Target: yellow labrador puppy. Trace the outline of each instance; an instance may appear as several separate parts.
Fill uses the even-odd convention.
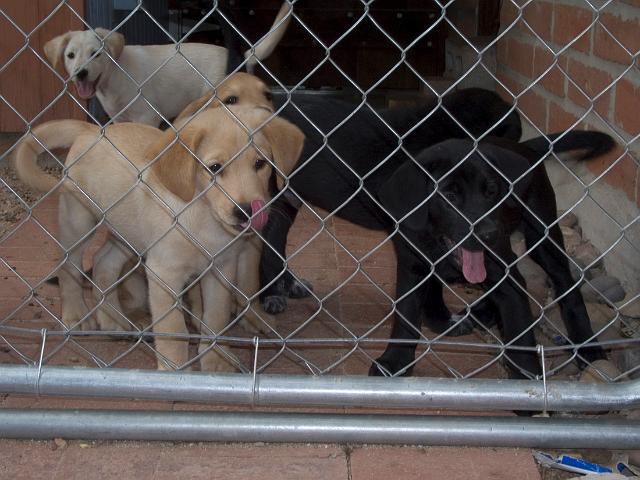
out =
[[[274,107],[272,101],[272,95],[268,87],[262,80],[255,76],[244,72],[237,72],[231,76],[217,87],[215,91],[210,91],[192,102],[184,108],[172,123],[175,128],[179,128],[184,125],[197,114],[207,108],[215,108],[219,107],[223,104],[228,105],[249,105],[262,108],[274,112]]]
[[[117,124],[107,127],[102,137],[99,127],[83,122],[70,120],[48,122],[33,129],[33,136],[22,143],[16,152],[16,168],[20,178],[35,189],[49,191],[61,184],[59,215],[60,242],[68,251],[68,257],[60,273],[63,321],[68,327],[95,328],[82,295],[81,259],[96,225],[104,219],[111,230],[145,257],[149,287],[149,301],[159,369],[178,368],[186,366],[188,354],[187,329],[184,317],[177,307],[184,288],[197,279],[202,285],[203,333],[216,336],[229,322],[235,289],[251,291],[243,282],[256,282],[258,271],[243,271],[248,266],[255,270],[255,250],[247,247],[250,242],[243,234],[252,226],[259,230],[267,220],[265,203],[270,199],[269,185],[273,170],[277,170],[279,188],[283,187],[283,177],[293,169],[302,150],[304,135],[297,127],[261,108],[231,106],[232,116],[225,108],[209,109],[199,114],[177,135],[172,131],[162,132],[151,127],[135,124]],[[37,155],[44,150],[41,143],[49,149],[71,147],[65,163],[65,177],[60,181],[37,166]],[[211,348],[212,342],[203,340],[200,345],[202,370],[225,371],[230,366]]]
[[[117,236],[109,235],[104,245],[94,256],[92,273],[94,296],[98,305],[97,316],[98,325],[102,331],[113,331],[128,330],[132,329],[131,314],[135,311],[148,311],[146,281],[137,267],[141,260],[124,244],[117,240]],[[264,82],[255,76],[241,72],[232,75],[212,92],[193,102],[173,121],[174,128],[182,128],[203,108],[216,108],[225,105],[244,105],[258,107],[270,112],[274,110],[270,91]],[[244,328],[254,333],[267,332],[268,326],[249,312],[241,321]],[[199,288],[189,290],[190,306],[196,319],[201,318]],[[256,279],[255,291],[241,292],[247,301],[238,300],[241,307],[248,303],[247,298],[253,296],[259,289],[259,283]],[[252,246],[248,247],[256,249],[255,258],[259,257],[262,245],[258,237],[254,237]]]

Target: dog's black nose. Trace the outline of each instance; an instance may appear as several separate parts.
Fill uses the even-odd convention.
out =
[[[81,69],[76,75],[77,79],[80,80],[84,80],[88,75],[88,70],[86,69]]]
[[[251,218],[252,214],[252,209],[250,204],[239,204],[234,207],[234,216],[239,219],[240,223],[248,222]]]

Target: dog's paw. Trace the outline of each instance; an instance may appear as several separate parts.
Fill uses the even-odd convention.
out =
[[[379,376],[384,377],[391,376],[391,373],[384,367],[378,362],[377,361],[373,363],[372,364],[369,369],[368,376]]]
[[[122,331],[131,331],[132,327],[124,318],[118,319],[114,318],[107,313],[103,311],[99,311],[97,314],[97,323],[101,331],[113,331],[117,332]]]
[[[80,329],[84,331],[94,331],[99,330],[99,326],[97,322],[93,317],[86,319],[80,324]]]
[[[399,362],[388,360],[382,356],[373,362],[368,372],[368,376],[377,376],[390,377],[399,374],[396,376],[410,376],[413,370],[413,365],[405,368],[405,366],[410,364],[412,362]]]
[[[239,319],[237,324],[247,333],[251,335],[256,335],[260,333],[263,333],[259,327],[252,321],[245,317]],[[236,317],[233,314],[232,317]]]
[[[84,305],[77,305],[75,306],[63,306],[62,319],[67,328],[75,330],[88,331],[93,331],[98,330],[98,323],[94,316],[87,316],[89,311]]]
[[[275,319],[269,315],[264,313],[260,315],[261,319],[256,316],[249,317],[245,316],[239,320],[239,326],[246,332],[252,335],[258,335],[260,334],[265,335],[271,333],[274,325],[275,325]]]
[[[286,310],[287,305],[287,301],[285,296],[281,295],[268,295],[270,296],[265,296],[263,300],[262,299],[263,308],[267,313],[272,314],[276,314],[281,313]]]
[[[311,283],[305,280],[300,280],[294,279],[288,289],[288,294],[289,298],[296,299],[305,298],[311,295],[313,291],[313,287]]]
[[[449,321],[450,325],[454,327],[453,329],[447,332],[447,336],[456,337],[470,334],[474,329],[474,324],[472,320],[468,317],[463,319],[463,315],[452,315]]]
[[[201,371],[213,373],[234,373],[238,371],[238,368],[234,364],[234,360],[238,361],[225,347],[217,346],[205,354],[203,356],[200,361],[201,367]]]

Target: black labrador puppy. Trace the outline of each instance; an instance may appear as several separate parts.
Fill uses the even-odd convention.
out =
[[[509,235],[517,229],[523,232],[532,259],[546,271],[552,281],[570,339],[577,345],[595,339],[583,299],[571,276],[560,229],[557,223],[555,195],[541,159],[549,150],[549,142],[541,137],[521,144],[501,138],[488,138],[475,148],[472,141],[460,139],[448,140],[428,148],[398,169],[378,191],[379,200],[397,222],[393,240],[398,259],[397,303],[391,339],[415,340],[419,338],[423,311],[426,324],[434,332],[447,333],[455,328],[442,296],[443,282],[477,284],[489,292],[483,300],[495,313],[506,344],[517,347],[534,347],[533,319],[524,280],[514,265],[517,259],[511,248]],[[585,149],[582,159],[588,159],[608,151],[615,145],[608,135],[597,132],[577,131],[552,136],[554,153]],[[391,342],[370,369],[372,375],[409,374],[415,357],[416,344]],[[507,350],[506,357],[514,377],[523,378],[539,375],[542,371],[535,350]],[[587,362],[606,357],[599,347],[580,348],[579,353]]]
[[[287,270],[284,263],[287,236],[300,206],[300,200],[329,211],[344,219],[370,229],[381,230],[393,229],[394,224],[380,207],[375,199],[375,192],[401,164],[424,149],[449,138],[463,138],[476,137],[489,133],[517,141],[521,134],[521,123],[517,112],[494,92],[476,88],[457,91],[445,96],[440,104],[437,100],[411,108],[386,109],[377,112],[365,105],[357,105],[338,100],[306,95],[293,96],[292,102],[283,107],[280,99],[281,115],[301,128],[307,137],[298,168],[290,176],[288,191],[272,204],[269,222],[262,233],[266,240],[261,264],[261,299],[267,313],[280,313],[286,308],[286,299],[307,296],[310,292],[310,286],[295,279]]]

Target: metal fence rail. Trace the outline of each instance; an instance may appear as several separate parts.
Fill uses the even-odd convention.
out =
[[[258,406],[308,406],[434,409],[494,411],[507,410],[543,411],[548,412],[613,411],[634,409],[640,405],[639,380],[605,384],[594,384],[564,381],[537,382],[520,380],[405,378],[386,378],[343,376],[257,375],[253,376],[238,374],[217,375],[200,373],[166,372],[114,369],[103,370],[47,366],[39,372],[30,366],[0,366],[0,391],[10,393],[61,396],[128,398]]]
[[[299,442],[438,445],[451,446],[630,449],[636,448],[640,441],[640,421],[612,420],[600,421],[585,419],[548,418],[469,417],[374,415],[269,414],[178,412],[146,412],[85,410],[80,411],[26,410],[0,410],[1,433],[8,438],[25,438],[48,439],[59,436],[67,438],[94,439],[160,440],[238,442]]]
[[[633,141],[595,106],[606,90],[591,96],[573,80],[561,60],[579,38],[557,50],[534,31],[524,5],[506,1],[517,13],[484,47],[475,45],[451,16],[454,2],[431,2],[439,12],[421,34],[408,43],[395,39],[372,13],[373,1],[352,2],[353,24],[330,43],[306,23],[299,2],[287,0],[271,31],[294,27],[312,39],[325,56],[295,84],[285,84],[265,61],[255,57],[268,32],[254,44],[216,1],[184,36],[176,40],[167,26],[151,14],[143,0],[99,38],[100,46],[81,68],[100,58],[114,63],[116,71],[135,84],[138,93],[103,125],[72,93],[73,74],[58,72],[36,45],[37,36],[56,14],[69,14],[96,32],[67,1],[62,1],[29,32],[1,8],[0,15],[25,41],[0,67],[1,76],[23,55],[32,54],[65,86],[37,116],[29,118],[13,105],[16,100],[0,94],[0,105],[25,124],[18,141],[1,154],[8,162],[58,100],[66,97],[98,127],[94,142],[70,165],[37,136],[33,145],[54,157],[61,180],[51,191],[36,199],[11,178],[0,178],[0,187],[21,212],[0,237],[0,248],[15,248],[25,230],[32,227],[48,251],[57,250],[60,261],[45,263],[37,279],[14,265],[25,257],[2,249],[0,266],[19,294],[7,300],[0,317],[0,393],[26,395],[157,399],[255,406],[320,406],[468,410],[486,411],[605,412],[640,408],[640,320],[624,313],[640,300],[640,292],[627,291],[624,299],[611,300],[610,292],[594,279],[593,270],[604,271],[607,259],[621,245],[640,254],[640,247],[632,240],[640,215],[624,222],[611,215],[592,192],[606,175],[629,158],[636,172],[640,165]],[[481,292],[447,284],[435,269],[458,251],[454,241],[418,284],[398,296],[389,292],[395,281],[376,280],[376,260],[396,261],[387,247],[401,236],[414,250],[421,250],[399,226],[421,207],[405,213],[387,233],[355,233],[371,240],[371,249],[360,253],[350,246],[352,232],[339,233],[340,211],[359,194],[389,215],[394,216],[364,184],[396,154],[405,154],[416,164],[407,139],[424,123],[439,114],[467,133],[475,152],[488,161],[478,146],[501,121],[516,111],[535,134],[548,138],[523,107],[526,95],[555,68],[565,75],[569,83],[591,101],[572,129],[596,119],[618,144],[614,160],[591,180],[579,177],[552,150],[557,141],[550,141],[549,160],[583,188],[579,200],[549,226],[521,198],[519,206],[543,224],[545,235],[537,244],[520,247],[513,260],[504,260],[481,240],[483,247],[500,259],[505,272],[503,281],[517,283],[524,261],[574,209],[587,199],[600,207],[603,217],[620,232],[613,243],[582,265],[554,239],[553,244],[567,256],[575,278],[566,292],[535,294],[519,285],[513,291],[525,294],[533,310],[532,324],[506,341],[498,327],[483,324],[474,312],[499,286]],[[257,126],[243,126],[251,140],[289,107],[315,127],[324,149],[331,151],[345,169],[357,178],[357,191],[333,212],[323,212],[293,189],[281,190],[267,206],[277,216],[276,202],[286,197],[318,227],[299,235],[284,258],[259,230],[252,232],[283,264],[282,274],[304,285],[305,254],[328,255],[316,246],[325,242],[355,265],[350,269],[322,266],[326,270],[337,270],[337,281],[309,293],[305,309],[291,304],[280,325],[260,307],[260,295],[283,279],[272,280],[257,291],[245,292],[220,264],[243,241],[240,235],[211,252],[182,222],[190,207],[215,190],[241,210],[243,206],[215,181],[176,211],[154,191],[155,207],[173,211],[169,228],[140,250],[111,223],[112,215],[135,189],[147,185],[148,174],[171,148],[170,144],[141,170],[109,136],[109,127],[127,118],[129,109],[143,105],[177,135],[186,132],[147,98],[150,84],[172,60],[183,59],[206,86],[218,88],[185,52],[187,38],[214,16],[239,37],[247,57],[236,70],[257,64],[268,84],[282,94],[285,104]],[[638,448],[640,424],[608,418],[546,419],[463,417],[448,418],[389,415],[214,414],[89,411],[81,412],[0,410],[0,436],[16,438],[76,437],[169,440],[264,441],[318,441],[594,448]],[[409,322],[399,306],[431,280],[442,283],[449,308],[462,308],[456,326],[469,319],[476,329],[461,339],[424,330],[404,344],[417,344],[413,378],[402,378],[404,371],[382,372],[394,378],[362,377],[388,343],[403,345],[402,339],[388,340],[390,321]],[[175,52],[155,67],[150,75],[141,80],[121,66],[107,44],[135,15],[144,17],[176,47]],[[541,48],[553,57],[551,65],[519,93],[513,93],[487,61],[511,31],[524,26],[532,32]],[[372,172],[356,172],[330,142],[360,111],[367,111],[399,140],[397,146]],[[105,209],[73,175],[71,168],[101,142],[109,144],[137,173],[137,181]],[[488,130],[475,135],[445,105],[447,96],[480,71],[514,106]],[[336,48],[359,28],[365,26],[390,44],[399,58],[389,71],[366,87],[358,84],[337,60]],[[322,68],[332,68],[348,85],[349,96],[356,99],[352,112],[325,131],[296,105],[296,97]],[[466,71],[443,87],[421,74],[409,56],[438,29],[449,29],[477,59]],[[398,71],[416,77],[420,93],[434,98],[436,107],[407,132],[398,133],[372,103],[387,81]],[[207,258],[205,268],[183,285],[174,285],[147,263],[147,254],[177,232]],[[107,229],[130,261],[109,286],[100,284],[75,253],[98,230]],[[98,224],[71,242],[64,239],[45,211],[70,184],[85,204],[101,212]],[[70,267],[79,281],[99,293],[83,316],[70,324],[64,322],[55,288],[46,279]],[[589,312],[601,312],[592,337],[575,342],[560,321],[559,304],[581,288],[593,293]],[[201,300],[194,297],[214,276],[242,300],[226,326],[216,330],[205,322]],[[352,289],[368,290],[383,305],[369,325],[353,324],[342,306],[331,307]],[[125,313],[114,301],[132,283],[140,291],[152,287],[173,297],[171,307],[151,320],[145,295],[127,300],[133,307]],[[601,19],[611,2],[591,6],[594,19],[585,31],[603,28],[631,56],[631,64],[613,73],[609,88],[630,72],[638,74],[637,53],[630,52]],[[528,380],[507,380],[504,366],[522,352],[537,355],[542,372],[520,371]],[[196,354],[192,344],[188,360],[176,362],[157,346],[168,340],[200,344]],[[177,309],[195,326],[190,331],[170,332],[157,328]],[[477,218],[467,218],[437,186],[431,196],[439,195],[469,223],[469,237],[502,203]],[[233,374],[190,372],[215,354]],[[304,166],[319,159],[317,151],[289,175],[268,159],[286,188]],[[602,347],[611,362],[593,362],[584,356],[585,347]],[[515,193],[519,182],[544,162],[542,158],[515,179],[498,172]],[[95,315],[108,310],[118,328],[96,328]],[[241,330],[241,322],[252,316],[261,332]],[[224,164],[236,162],[253,143],[253,139]],[[535,330],[535,345],[521,345],[521,339]],[[588,371],[592,383],[578,382]],[[178,142],[194,153],[182,135]],[[221,108],[238,119],[232,106]],[[362,277],[368,287],[353,284]],[[203,157],[196,165],[208,168]]]

